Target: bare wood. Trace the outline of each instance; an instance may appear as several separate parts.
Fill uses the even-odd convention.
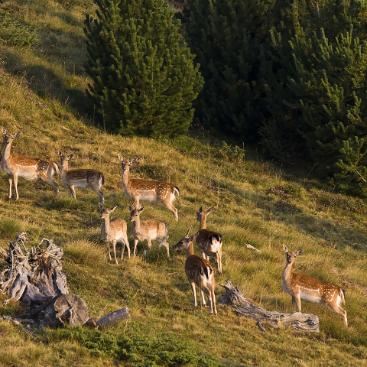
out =
[[[20,133],[12,134],[8,133],[7,130],[3,129],[3,138],[1,154],[0,167],[9,177],[9,199],[13,197],[12,190],[12,186],[14,185],[16,200],[19,200],[18,185],[18,177],[31,181],[40,180],[49,184],[53,189],[56,194],[59,192],[59,188],[54,176],[59,175],[59,168],[55,162],[44,159],[35,159],[23,156],[13,155],[11,151],[13,142]]]
[[[174,200],[179,196],[180,192],[178,187],[170,183],[160,181],[152,180],[130,178],[130,167],[139,163],[140,159],[125,159],[119,155],[119,158],[121,162],[122,172],[122,179],[123,189],[125,193],[129,198],[133,199],[135,207],[140,207],[140,200],[154,202],[160,202],[170,211],[178,222],[178,211],[173,204]]]
[[[137,246],[139,241],[147,241],[148,247],[150,250],[152,246],[152,241],[158,241],[160,247],[165,247],[168,259],[170,255],[168,239],[169,237],[168,232],[168,228],[166,223],[156,220],[147,220],[141,221],[140,216],[141,213],[144,209],[144,207],[141,208],[137,207],[130,207],[130,219],[133,225],[132,231],[132,235],[134,239],[134,256],[136,256],[137,250]]]
[[[127,319],[129,316],[129,310],[126,306],[124,308],[117,310],[106,315],[102,317],[96,321],[96,326],[100,328],[104,328],[115,324],[118,322],[123,319]]]
[[[238,315],[248,317],[256,321],[260,329],[265,330],[264,325],[268,325],[274,328],[290,328],[304,332],[319,332],[319,320],[318,316],[311,314],[305,314],[300,312],[292,313],[293,314],[274,311],[268,311],[257,305],[243,295],[242,292],[229,281],[228,281],[223,285],[225,292],[221,297],[221,303],[225,304],[232,305],[235,311]]]
[[[71,195],[76,200],[76,193],[75,188],[81,188],[90,189],[97,193],[99,198],[99,206],[102,210],[104,207],[104,201],[103,186],[105,182],[103,173],[97,170],[91,169],[69,169],[69,161],[73,158],[73,154],[67,154],[59,151],[60,163],[61,170],[60,168],[61,179],[63,186],[68,188]]]
[[[128,257],[130,260],[130,247],[127,232],[127,224],[125,220],[119,219],[110,220],[110,215],[117,207],[115,206],[114,208],[110,209],[105,208],[102,213],[101,216],[102,221],[101,226],[101,239],[106,243],[108,251],[109,260],[112,261],[111,254],[111,244],[113,249],[115,263],[118,264],[116,253],[116,246],[118,242],[122,245],[121,252],[121,261],[123,258],[126,245],[128,253]]]
[[[257,248],[250,244],[245,244],[246,248],[254,251],[258,253],[261,253],[261,250],[257,249]]]
[[[54,244],[53,240],[43,239],[37,247],[26,248],[25,243],[27,238],[25,233],[20,233],[15,240],[10,242],[5,260],[6,264],[5,269],[0,275],[0,289],[3,293],[7,293],[9,297],[5,302],[12,300],[19,301],[24,307],[25,314],[21,317],[11,317],[5,318],[17,324],[23,324],[41,327],[47,326],[52,327],[69,325],[70,326],[79,326],[86,325],[96,327],[105,327],[127,317],[128,309],[124,308],[107,315],[96,321],[89,317],[89,312],[85,301],[76,295],[69,293],[66,277],[62,270],[61,260],[63,255],[62,249]]]

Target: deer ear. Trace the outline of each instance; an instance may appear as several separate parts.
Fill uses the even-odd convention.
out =
[[[7,134],[7,130],[4,128],[2,128],[3,137],[4,136],[8,135]]]
[[[202,205],[199,209],[199,213],[202,213],[203,209]]]
[[[214,210],[214,206],[211,207],[206,210],[206,214],[208,214]]]
[[[301,255],[303,254],[303,250],[301,249],[300,249],[296,251],[296,256]]]
[[[138,209],[139,212],[142,212],[144,209],[144,207],[140,207],[142,208]]]
[[[70,160],[73,159],[74,155],[75,154],[69,154],[69,158]]]
[[[284,252],[288,253],[289,251],[287,246],[283,244],[283,248]]]
[[[114,206],[110,211],[110,213],[114,212],[117,208],[119,206]]]
[[[20,135],[20,131],[17,131],[16,133],[12,135],[13,139],[15,139]]]

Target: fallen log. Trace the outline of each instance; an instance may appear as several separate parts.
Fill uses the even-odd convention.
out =
[[[63,250],[51,240],[43,239],[38,246],[27,249],[25,245],[27,238],[26,233],[20,233],[15,240],[10,242],[8,251],[1,253],[6,263],[5,268],[0,275],[0,289],[2,293],[6,293],[9,298],[3,303],[7,303],[12,300],[19,301],[23,307],[23,315],[19,317],[6,317],[17,324],[22,323],[39,327],[47,326],[51,327],[64,326],[82,326],[105,327],[113,324],[120,320],[128,317],[128,308],[123,308],[105,316],[97,321],[90,317],[86,302],[76,295],[69,293],[66,276],[62,269]]]
[[[265,331],[264,325],[268,325],[274,328],[292,328],[298,331],[309,332],[319,332],[319,320],[318,316],[311,314],[306,314],[298,312],[292,313],[286,313],[275,311],[268,311],[255,304],[244,296],[240,290],[229,281],[228,281],[223,285],[225,292],[221,297],[220,302],[224,304],[232,305],[235,312],[239,315],[248,317],[254,319],[260,330]]]

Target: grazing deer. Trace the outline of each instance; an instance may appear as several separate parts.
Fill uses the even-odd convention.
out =
[[[104,197],[103,193],[102,188],[104,184],[104,175],[100,171],[92,169],[69,169],[69,161],[73,158],[73,154],[67,154],[59,152],[61,171],[61,180],[64,186],[68,188],[70,192],[74,199],[76,199],[75,187],[84,188],[89,188],[98,194],[99,198],[99,204],[100,208],[104,208]]]
[[[122,244],[121,255],[121,261],[123,258],[126,245],[128,253],[128,257],[130,260],[130,247],[127,234],[127,224],[125,220],[119,219],[110,220],[110,214],[116,210],[116,206],[112,209],[104,209],[101,215],[102,222],[101,225],[101,239],[106,243],[108,251],[109,259],[111,262],[111,244],[112,244],[114,256],[115,263],[118,264],[116,253],[116,246],[117,242]]]
[[[201,206],[197,213],[197,219],[200,224],[200,228],[198,232],[193,235],[193,241],[198,245],[202,252],[202,257],[208,261],[210,256],[215,256],[216,258],[219,273],[222,273],[222,235],[216,232],[210,231],[206,229],[207,227],[206,222],[208,214],[215,208],[211,207],[205,210]]]
[[[179,196],[180,192],[177,186],[169,183],[159,181],[142,179],[134,179],[130,178],[130,167],[141,160],[137,158],[133,159],[125,159],[118,155],[121,162],[122,170],[122,178],[123,188],[128,197],[132,198],[136,207],[140,207],[140,200],[154,202],[161,202],[166,208],[172,212],[177,222],[178,220],[178,211],[173,204],[173,201]]]
[[[152,245],[152,241],[157,240],[159,243],[159,245],[165,247],[167,253],[168,259],[170,256],[169,250],[168,235],[168,229],[166,223],[155,220],[148,220],[140,221],[140,214],[144,209],[144,207],[139,208],[135,207],[130,207],[130,219],[133,224],[133,228],[132,232],[134,240],[134,256],[136,256],[138,242],[146,240],[148,244],[148,248],[151,249]]]
[[[12,199],[12,187],[14,183],[14,187],[17,201],[19,199],[18,186],[18,178],[20,177],[32,181],[39,179],[47,183],[51,186],[56,194],[57,194],[59,190],[58,185],[53,177],[59,174],[59,168],[55,162],[38,159],[34,159],[17,155],[12,155],[11,150],[13,142],[20,133],[12,134],[8,133],[7,130],[3,129],[3,139],[1,157],[0,165],[2,170],[9,176],[9,199]]]
[[[344,290],[341,288],[332,284],[321,282],[310,276],[303,274],[294,272],[293,269],[296,257],[302,253],[302,249],[294,252],[289,252],[287,247],[283,246],[285,252],[286,262],[282,277],[282,287],[284,291],[292,296],[292,303],[296,303],[299,312],[301,312],[301,299],[303,299],[315,303],[323,303],[330,307],[335,312],[343,317],[345,326],[348,326],[347,313],[341,306],[341,304],[345,304],[345,297]]]
[[[208,261],[199,257],[194,254],[194,246],[192,236],[189,236],[189,230],[184,238],[177,243],[174,247],[175,251],[181,251],[186,248],[187,254],[187,258],[185,264],[185,270],[188,280],[191,285],[193,293],[195,307],[197,307],[196,285],[200,289],[201,295],[200,302],[202,306],[206,306],[206,302],[204,293],[204,289],[208,293],[211,313],[217,314],[215,291],[215,281],[213,269]]]

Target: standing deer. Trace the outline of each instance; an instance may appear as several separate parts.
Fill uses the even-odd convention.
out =
[[[157,240],[159,243],[159,245],[165,247],[168,259],[170,257],[169,248],[168,237],[169,239],[167,225],[163,222],[155,220],[147,220],[141,221],[140,216],[141,213],[144,209],[144,207],[139,208],[135,207],[130,207],[130,219],[133,224],[133,228],[132,232],[134,240],[134,256],[136,256],[138,242],[146,240],[148,244],[148,248],[151,249],[152,245],[152,241]]]
[[[159,181],[142,179],[136,179],[130,178],[130,167],[141,160],[137,158],[133,159],[125,159],[118,155],[121,162],[122,170],[122,178],[123,188],[128,197],[133,199],[135,207],[140,207],[140,200],[143,200],[153,202],[161,202],[166,208],[172,212],[177,222],[178,220],[178,211],[173,204],[173,201],[179,196],[180,192],[177,186],[172,185],[174,184]]]
[[[318,280],[310,276],[303,274],[294,272],[293,270],[295,262],[297,256],[301,254],[303,250],[299,250],[294,252],[289,252],[287,246],[283,246],[285,253],[286,263],[282,277],[282,287],[285,292],[291,295],[292,299],[292,303],[296,303],[299,312],[301,312],[301,299],[303,299],[315,303],[322,303],[327,305],[335,312],[343,317],[345,326],[348,326],[347,313],[341,306],[341,304],[345,304],[345,295],[343,289],[335,285],[318,281]]]
[[[219,273],[222,273],[222,235],[217,232],[206,230],[207,226],[206,222],[208,214],[215,208],[211,207],[205,210],[201,206],[197,213],[197,219],[200,224],[200,228],[198,232],[193,236],[193,241],[198,245],[202,252],[202,258],[209,260],[209,256],[215,256],[216,258]]]
[[[197,307],[196,285],[200,289],[201,295],[200,302],[201,306],[206,306],[206,302],[204,293],[204,289],[207,293],[210,301],[210,307],[211,313],[217,314],[215,291],[215,284],[214,271],[209,262],[210,261],[205,260],[194,254],[194,247],[193,240],[188,231],[184,238],[177,243],[174,247],[175,251],[181,251],[186,248],[187,254],[187,258],[185,264],[185,271],[188,280],[191,285],[193,293],[195,307]]]
[[[104,209],[101,215],[102,222],[101,225],[101,239],[106,243],[108,251],[109,260],[112,261],[111,254],[111,244],[112,244],[114,256],[115,263],[118,264],[116,253],[116,244],[120,242],[122,246],[121,253],[121,261],[123,258],[126,245],[128,253],[128,257],[130,260],[130,247],[127,234],[127,224],[125,220],[119,219],[110,220],[110,214],[114,212],[117,207],[116,206],[112,209]]]
[[[67,154],[59,152],[61,171],[61,180],[64,186],[68,188],[70,192],[74,199],[76,199],[75,187],[84,188],[89,188],[98,194],[99,198],[99,204],[100,208],[104,208],[104,197],[103,193],[102,188],[104,184],[104,177],[103,173],[97,170],[91,169],[69,169],[69,161],[73,158],[73,154]]]
[[[19,132],[15,134],[10,134],[3,128],[3,139],[1,157],[0,165],[2,170],[9,176],[9,199],[12,199],[12,187],[14,183],[14,187],[17,201],[19,199],[18,186],[18,178],[20,177],[30,181],[34,181],[38,179],[49,184],[53,189],[56,194],[57,194],[59,190],[58,185],[53,177],[59,174],[59,168],[55,162],[38,159],[34,159],[22,156],[12,154],[11,150],[13,142],[19,134]]]

